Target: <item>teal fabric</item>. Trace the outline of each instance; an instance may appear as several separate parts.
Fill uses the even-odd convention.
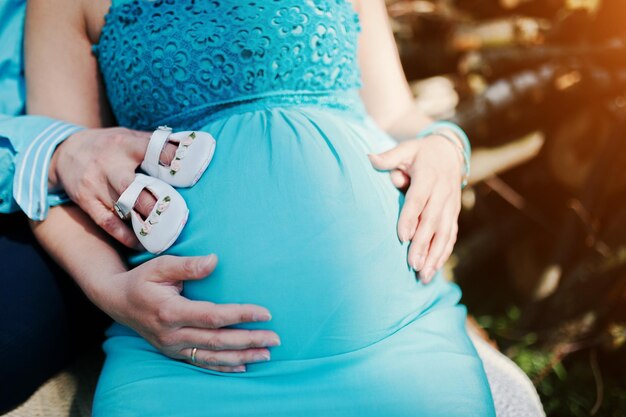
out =
[[[47,187],[48,177],[47,169],[52,151],[57,144],[79,128],[66,124],[61,124],[47,117],[35,116],[24,116],[25,108],[25,83],[23,71],[23,41],[26,0],[5,0],[0,2],[0,213],[8,213],[22,210],[32,219],[41,220],[45,217],[49,206],[67,202],[67,197],[62,193],[48,193]],[[15,185],[16,189],[21,183],[24,187],[24,192],[18,197],[19,205],[13,195]],[[25,171],[20,180],[14,175],[21,167]],[[31,148],[31,157],[25,160],[24,155]],[[56,127],[66,127],[67,129],[49,129]],[[31,188],[37,192],[30,192]]]
[[[93,48],[105,68],[103,74],[109,98],[118,123],[140,129],[150,129],[158,125],[183,126],[202,125],[202,118],[245,98],[249,100],[264,98],[274,99],[287,96],[301,103],[319,103],[319,96],[338,100],[325,105],[347,108],[353,103],[343,101],[341,94],[328,96],[328,92],[352,90],[360,86],[359,70],[356,64],[356,34],[359,29],[357,15],[350,11],[351,5],[344,0],[299,1],[295,0],[238,2],[232,1],[188,1],[159,0],[152,2],[135,0],[114,5],[107,16],[100,40]]]
[[[42,116],[10,115],[0,114],[0,213],[7,213],[22,211],[30,218],[36,220],[43,220],[47,215],[48,207],[65,203],[69,200],[64,192],[55,192],[49,193],[47,189],[48,177],[48,166],[54,146],[80,128]],[[15,174],[23,170],[21,177]],[[23,158],[28,155],[27,161]],[[16,196],[18,190],[22,191]]]
[[[15,201],[29,218],[36,220],[45,220],[50,206],[69,201],[69,199],[63,191],[48,192],[48,173],[52,156],[57,146],[72,134],[82,129],[75,125],[59,121],[52,121],[46,118],[39,118],[32,116],[25,116],[14,119],[15,129],[13,133],[15,138],[26,138],[28,145],[24,151],[19,153],[15,158],[15,169],[13,185],[13,196]],[[33,120],[39,121],[43,128],[33,137],[18,134],[24,125],[29,134],[32,130],[31,123],[37,123]]]
[[[184,284],[183,295],[192,299],[226,303],[252,303],[267,306],[274,316],[270,323],[239,325],[246,329],[272,329],[281,336],[282,345],[271,349],[271,361],[249,365],[246,374],[225,374],[206,370],[167,358],[132,331],[116,323],[110,330],[104,347],[107,357],[95,397],[94,416],[301,416],[305,417],[444,416],[494,416],[492,399],[482,365],[464,329],[466,312],[459,302],[461,291],[438,274],[428,286],[419,282],[407,264],[407,245],[399,243],[395,226],[404,197],[392,186],[387,173],[374,171],[366,154],[391,148],[395,142],[370,120],[359,102],[355,47],[358,34],[356,15],[348,2],[339,0],[243,2],[239,1],[138,1],[113,5],[99,43],[100,65],[114,107],[121,106],[131,127],[172,116],[179,130],[197,126],[217,139],[216,154],[204,175],[193,188],[179,190],[189,205],[190,218],[180,238],[166,253],[178,255],[217,253],[221,260],[215,272],[206,279]],[[164,47],[173,38],[184,35],[193,24],[199,2],[208,33],[213,21],[223,25],[224,44],[215,47],[209,44],[193,53],[196,61],[212,60],[237,40],[242,29],[271,40],[262,47],[248,38],[239,48],[256,52],[271,81],[276,77],[272,64],[285,50],[282,46],[301,44],[302,71],[295,71],[299,61],[292,61],[294,76],[272,88],[261,82],[259,93],[240,89],[255,61],[234,63],[232,74],[217,73],[227,83],[217,91],[213,77],[205,79],[189,61],[168,61],[169,72],[162,71],[160,53],[143,54]],[[110,84],[124,75],[124,63],[141,61],[148,80],[134,90]],[[202,99],[197,105],[186,106],[175,98],[178,90],[202,92]],[[333,80],[320,76],[321,84],[306,74],[328,74],[346,65]],[[294,16],[286,26],[276,24],[276,17],[290,12]],[[150,259],[151,255],[143,252],[129,259],[133,265]],[[134,36],[143,49],[120,47]],[[328,42],[318,43],[320,33],[334,33]],[[182,70],[191,72],[184,82],[175,77]],[[190,53],[188,43],[171,54]],[[109,36],[116,29],[125,36]],[[137,105],[126,108],[125,101],[132,101]],[[156,98],[167,97],[165,105]]]
[[[24,87],[22,71],[22,50],[23,24],[26,4],[25,0],[8,0],[0,3],[0,129],[16,115],[23,114],[24,110]],[[13,199],[12,192],[14,169],[14,159],[18,151],[18,144],[13,144],[6,132],[0,132],[0,213],[16,212],[19,208]]]
[[[25,89],[23,77],[22,46],[23,41],[24,21],[26,2],[25,0],[6,0],[0,3],[0,75],[0,114],[7,115],[16,115],[23,114],[25,110]]]

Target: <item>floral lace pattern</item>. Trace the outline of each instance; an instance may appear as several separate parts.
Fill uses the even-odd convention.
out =
[[[339,97],[341,92],[360,88],[360,76],[356,62],[357,38],[360,29],[357,16],[348,0],[266,0],[246,1],[224,0],[133,0],[111,7],[98,44],[94,46],[110,100],[120,125],[141,129],[152,129],[166,119],[173,125],[179,114],[183,120],[185,114],[201,114],[203,109],[263,97],[285,95],[316,97],[326,93]],[[321,105],[328,105],[329,100],[320,100]]]

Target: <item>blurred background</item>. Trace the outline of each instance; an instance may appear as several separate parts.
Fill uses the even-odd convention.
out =
[[[454,120],[468,132],[474,148],[471,185],[464,191],[460,238],[448,268],[462,288],[469,312],[490,338],[530,376],[539,391],[548,416],[626,416],[626,0],[390,0],[388,6],[403,65],[415,93],[417,105],[434,118]]]

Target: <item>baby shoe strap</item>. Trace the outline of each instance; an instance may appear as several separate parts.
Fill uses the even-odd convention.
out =
[[[158,172],[160,157],[162,151],[172,131],[172,129],[166,126],[159,126],[153,133],[150,139],[144,159],[141,165],[142,169],[149,174],[154,175]]]
[[[141,174],[137,174],[134,181],[129,186],[120,196],[114,207],[118,215],[124,220],[128,219],[133,208],[142,190],[148,186],[149,181],[146,180],[150,177]]]

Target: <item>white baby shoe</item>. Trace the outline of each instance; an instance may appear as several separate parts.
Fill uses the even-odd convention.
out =
[[[126,220],[130,217],[133,229],[140,242],[146,250],[154,254],[158,254],[166,250],[176,241],[188,219],[189,211],[183,198],[174,188],[163,181],[143,174],[137,174],[135,179],[119,198],[114,207],[117,213],[121,218]],[[134,206],[140,194],[145,188],[156,197],[157,201],[149,216],[145,220],[134,210]]]
[[[172,129],[166,126],[161,126],[152,134],[141,168],[145,172],[154,178],[158,178],[176,187],[191,187],[198,181],[208,166],[214,154],[216,142],[212,135],[206,132],[185,131],[172,133]],[[178,143],[178,148],[174,158],[168,167],[160,163],[160,154],[167,142]]]

